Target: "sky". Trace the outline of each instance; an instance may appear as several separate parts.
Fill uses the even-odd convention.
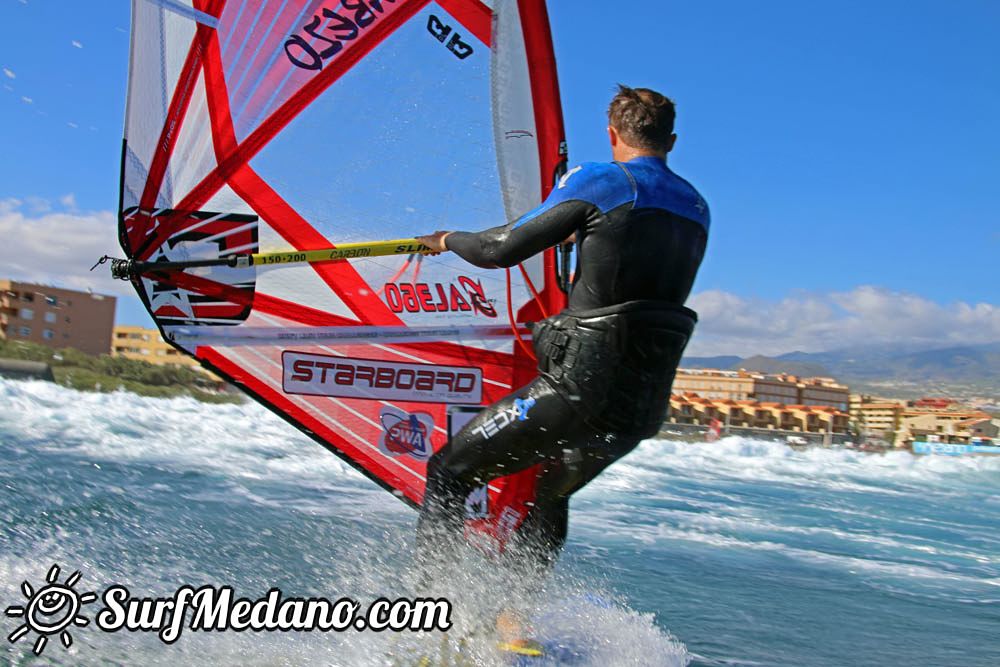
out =
[[[713,222],[708,252],[689,304],[702,314],[699,329],[689,351],[698,354],[776,354],[796,350],[817,351],[868,343],[968,344],[1000,341],[1000,123],[1000,3],[991,0],[842,2],[740,1],[607,3],[594,0],[549,0],[571,162],[608,159],[605,108],[617,82],[658,89],[677,101],[679,139],[669,164],[700,189],[711,206]],[[123,0],[89,3],[48,0],[0,0],[0,255],[0,274],[120,295],[119,321],[151,323],[127,285],[86,270],[100,254],[118,254],[115,226],[128,54],[129,3]]]

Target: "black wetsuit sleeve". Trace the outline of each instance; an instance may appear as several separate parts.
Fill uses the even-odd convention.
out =
[[[486,268],[504,268],[513,266],[538,253],[565,240],[585,222],[594,207],[591,203],[580,200],[569,200],[557,204],[533,215],[526,216],[514,222],[475,233],[465,232],[452,232],[446,239],[447,248],[474,265]]]

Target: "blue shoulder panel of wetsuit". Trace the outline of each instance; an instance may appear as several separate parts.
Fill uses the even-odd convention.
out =
[[[582,201],[592,204],[604,213],[623,204],[633,201],[635,197],[635,192],[629,179],[622,169],[613,163],[588,162],[574,167],[565,173],[542,204],[524,215],[513,224],[515,228],[535,218],[556,206],[567,201]]]
[[[692,185],[669,169],[663,159],[655,157],[638,157],[620,165],[623,169],[627,169],[636,182],[637,194],[635,208],[659,208],[701,224],[707,231],[710,225],[710,216],[707,203]]]

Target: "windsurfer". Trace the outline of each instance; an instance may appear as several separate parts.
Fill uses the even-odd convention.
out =
[[[706,248],[710,214],[697,190],[667,167],[667,155],[675,144],[673,101],[653,90],[620,86],[608,109],[608,132],[614,163],[586,163],[569,170],[540,206],[508,224],[476,233],[438,231],[419,240],[437,252],[451,251],[479,267],[510,267],[575,235],[578,251],[574,281],[567,309],[533,326],[533,343],[538,360],[539,378],[481,412],[429,461],[426,492],[417,532],[418,550],[433,555],[461,540],[467,496],[489,480],[542,463],[535,504],[521,524],[507,551],[538,572],[544,572],[557,558],[567,536],[569,496],[657,431],[665,418],[675,371],[696,322],[696,313],[684,307]],[[517,623],[508,618],[499,623],[504,634],[518,634]]]

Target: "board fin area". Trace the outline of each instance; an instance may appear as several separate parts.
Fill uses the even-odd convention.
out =
[[[545,654],[544,647],[541,643],[530,639],[525,639],[508,642],[499,642],[497,646],[500,651],[515,655],[527,657],[540,657]]]

